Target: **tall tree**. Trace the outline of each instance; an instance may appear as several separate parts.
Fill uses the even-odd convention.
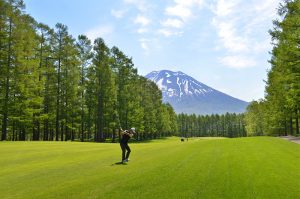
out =
[[[268,79],[266,89],[267,108],[269,113],[269,117],[274,117],[271,121],[279,126],[278,132],[281,129],[286,129],[287,123],[289,123],[290,129],[290,133],[293,134],[294,127],[292,123],[296,122],[296,134],[299,134],[299,126],[298,122],[299,120],[300,88],[299,84],[300,78],[300,67],[299,58],[300,54],[299,45],[300,32],[299,28],[300,22],[299,18],[300,8],[300,0],[286,0],[279,6],[278,13],[281,19],[273,21],[274,29],[270,31],[273,43],[272,58],[270,62],[272,67],[268,75]],[[272,126],[272,123],[267,126]]]
[[[16,44],[18,44],[19,35],[17,34],[19,26],[17,26],[19,20],[23,10],[25,6],[22,0],[9,0],[2,3],[2,7],[3,11],[1,15],[2,20],[4,21],[2,30],[2,35],[4,40],[2,40],[5,46],[4,48],[6,52],[6,57],[4,62],[3,60],[3,66],[5,67],[4,72],[4,82],[3,86],[4,96],[2,113],[3,117],[2,126],[2,134],[1,139],[6,141],[7,136],[7,132],[9,113],[9,107],[12,100],[11,89],[11,78],[16,59],[14,59],[16,48]]]
[[[116,102],[116,93],[115,82],[113,74],[111,68],[110,50],[106,45],[103,39],[99,38],[94,41],[94,51],[93,64],[91,67],[89,77],[89,81],[94,81],[89,84],[94,90],[89,92],[94,94],[90,97],[95,100],[94,102],[96,105],[94,110],[95,124],[96,129],[95,130],[95,141],[104,141],[105,139],[104,134],[104,130],[106,126],[106,131],[108,131],[110,124],[108,123],[113,122],[111,117],[110,119],[110,114],[114,115],[113,114],[114,109]]]
[[[80,89],[79,87],[80,97],[79,95],[80,100],[81,118],[80,116],[81,122],[81,141],[84,141],[85,122],[86,110],[85,104],[86,104],[85,98],[86,88],[86,80],[87,68],[90,64],[90,63],[92,56],[92,51],[91,53],[92,48],[91,41],[84,35],[79,35],[78,37],[77,46],[79,50],[79,59],[81,67],[80,78],[80,85],[79,83]]]

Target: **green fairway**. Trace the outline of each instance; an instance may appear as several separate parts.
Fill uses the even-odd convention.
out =
[[[121,160],[121,151],[118,144],[82,143],[70,142],[0,142],[0,199],[10,198],[15,199],[35,198],[39,199],[54,198],[70,198],[74,199],[105,198],[221,198],[300,198],[300,145],[276,138],[262,137],[255,138],[215,139],[191,139],[187,142],[179,142],[179,138],[172,138],[146,143],[130,144],[132,150],[131,161],[125,165],[119,165],[113,164]]]

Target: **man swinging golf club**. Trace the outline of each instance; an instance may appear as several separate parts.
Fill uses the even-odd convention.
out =
[[[128,142],[131,137],[133,137],[133,136],[136,132],[135,133],[135,128],[131,128],[131,129],[123,131],[121,128],[121,133],[122,137],[120,141],[120,145],[122,150],[122,163],[124,163],[128,162],[128,160],[131,150],[129,146],[128,147]],[[126,153],[126,157],[125,154],[125,152]],[[127,151],[127,154],[126,152]]]

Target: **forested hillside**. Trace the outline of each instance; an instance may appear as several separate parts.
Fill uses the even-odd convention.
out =
[[[120,126],[124,129],[134,126],[138,133],[138,139],[158,137],[165,135],[175,134],[177,130],[176,116],[171,105],[163,104],[161,92],[154,83],[139,75],[131,59],[116,47],[109,48],[103,39],[99,38],[92,42],[84,34],[75,38],[69,33],[66,25],[59,23],[53,28],[49,27],[45,24],[39,23],[25,12],[25,6],[22,0],[0,0],[0,112],[1,140],[59,140],[104,141],[108,139],[115,140]]]
[[[279,19],[273,21],[274,27],[273,29],[269,31],[272,38],[273,49],[271,53],[272,57],[270,61],[272,67],[268,73],[268,78],[266,82],[265,99],[253,102],[248,107],[247,113],[245,117],[247,126],[246,125],[247,131],[250,135],[299,135],[300,96],[300,0],[285,0],[278,9]]]

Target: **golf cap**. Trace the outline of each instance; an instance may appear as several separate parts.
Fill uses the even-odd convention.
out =
[[[132,132],[136,133],[135,130],[134,126],[133,128],[132,126],[131,131],[134,131]]]

